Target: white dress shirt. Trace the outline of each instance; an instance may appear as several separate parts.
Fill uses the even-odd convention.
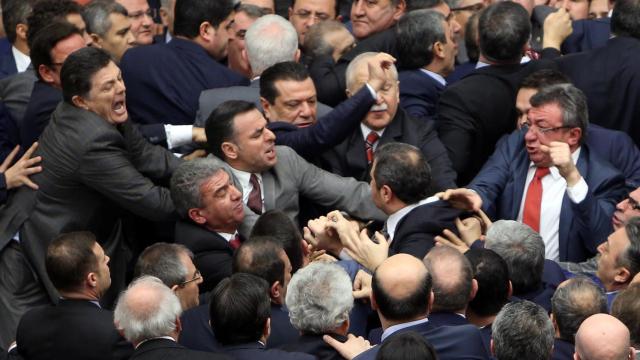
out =
[[[393,240],[394,236],[397,225],[400,221],[403,218],[411,211],[419,205],[419,203],[409,205],[397,211],[389,216],[386,222],[386,230],[388,234],[388,239],[389,245]]]
[[[366,143],[366,139],[370,132],[374,131],[374,130],[371,129],[363,123],[361,123],[360,126],[361,131],[363,138]],[[382,136],[386,128],[378,131],[375,131],[378,135],[379,137],[377,141],[373,144],[373,150],[375,151],[379,142],[379,140]]]
[[[439,83],[444,86],[446,86],[446,82],[445,78],[441,75],[439,74],[426,69],[420,69],[421,71],[429,76],[435,80]]]
[[[391,326],[385,330],[383,332],[381,336],[381,342],[383,342],[386,338],[390,336],[394,333],[402,329],[420,324],[426,323],[428,322],[428,318],[424,317],[426,318],[405,323],[395,325]]]
[[[29,56],[23,53],[14,46],[12,46],[12,54],[13,54],[16,65],[17,71],[19,73],[23,72],[27,69],[31,62],[31,60]]]

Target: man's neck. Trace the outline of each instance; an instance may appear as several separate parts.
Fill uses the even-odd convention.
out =
[[[383,331],[393,326],[408,323],[415,321],[426,319],[428,314],[425,314],[417,316],[413,318],[401,321],[398,321],[387,319],[379,312],[378,311],[378,315],[380,319]]]
[[[490,60],[487,58],[481,53],[479,56],[479,62],[481,62],[490,65],[516,65],[520,63],[518,59],[518,61],[511,61],[499,62],[491,60]]]
[[[30,55],[30,51],[26,41],[23,41],[19,39],[16,39],[16,40],[12,45],[18,50],[25,55],[28,56]]]
[[[99,301],[99,297],[97,295],[90,291],[60,291],[59,289],[59,293],[61,297],[67,300],[80,300],[95,301]]]
[[[383,206],[385,207],[381,209],[385,214],[390,215],[394,214],[399,211],[403,209],[409,205],[401,201],[396,198],[392,200],[388,203]]]
[[[423,68],[428,71],[435,73],[441,76],[446,78],[449,74],[444,71],[445,67],[437,61],[432,61],[431,63],[424,67]]]
[[[471,310],[467,310],[466,315],[467,319],[469,322],[477,327],[484,327],[488,325],[492,324],[495,319],[496,315],[482,316],[478,315],[474,312]]]

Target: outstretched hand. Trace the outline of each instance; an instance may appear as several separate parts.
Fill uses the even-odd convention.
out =
[[[0,166],[0,173],[4,173],[7,189],[10,189],[25,185],[33,189],[38,189],[38,186],[29,177],[29,176],[42,171],[42,166],[35,166],[42,161],[42,157],[39,156],[32,158],[31,157],[39,145],[36,141],[13,166],[9,166],[17,154],[20,147],[16,146],[7,157]]]

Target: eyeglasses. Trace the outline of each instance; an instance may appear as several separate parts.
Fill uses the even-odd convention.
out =
[[[628,194],[627,200],[628,204],[633,210],[640,211],[640,203],[634,199],[629,195]]]
[[[202,276],[199,270],[196,270],[192,279],[188,280],[185,281],[178,284],[179,287],[183,287],[192,282],[200,280],[202,277]]]
[[[522,128],[524,132],[528,132],[529,130],[530,129],[535,132],[539,134],[545,134],[563,129],[569,129],[573,127],[569,126],[563,126],[546,128],[537,126],[538,125],[530,124],[529,122],[525,122],[524,124],[523,122]]]
[[[298,17],[302,20],[307,20],[312,17],[317,21],[325,21],[330,19],[330,15],[323,13],[313,13],[308,11],[302,10],[292,14]]]
[[[486,6],[481,2],[482,3],[478,3],[471,5],[456,8],[452,8],[451,11],[455,12],[466,11],[477,12],[481,10]]]

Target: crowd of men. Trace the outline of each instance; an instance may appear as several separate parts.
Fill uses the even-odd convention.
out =
[[[389,359],[608,360],[635,359],[640,347],[640,149],[640,64],[640,0],[1,0],[4,37],[0,39],[0,359]]]

